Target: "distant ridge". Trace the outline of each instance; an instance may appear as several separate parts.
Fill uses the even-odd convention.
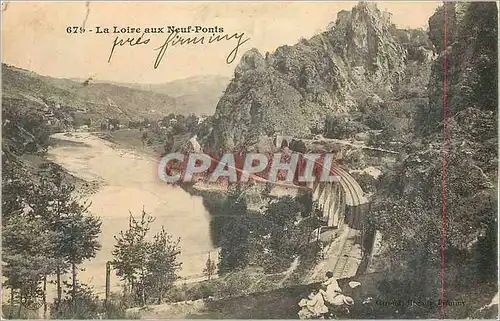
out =
[[[200,75],[172,81],[164,83],[152,84],[126,83],[95,79],[92,83],[102,83],[142,90],[149,91],[156,93],[163,94],[176,98],[178,109],[184,113],[190,113],[210,115],[214,113],[217,104],[231,78],[217,75]],[[79,79],[76,81],[84,81],[84,79]]]

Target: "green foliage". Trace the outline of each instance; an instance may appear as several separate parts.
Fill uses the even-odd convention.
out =
[[[39,149],[48,146],[49,136],[54,130],[48,125],[43,113],[37,110],[31,110],[38,107],[32,102],[26,102],[20,99],[15,99],[4,97],[2,100],[2,137],[5,143],[3,143],[4,151],[6,146],[10,152],[20,155],[26,152],[37,153]]]
[[[436,10],[434,14],[429,19],[429,38],[435,47],[437,52],[440,52],[446,49],[444,46],[444,28],[444,19],[443,6],[439,6]],[[448,45],[454,43],[457,29],[456,23],[457,23],[455,15],[455,7],[453,3],[446,3],[446,13],[447,39]]]
[[[266,220],[268,221],[268,227],[267,231],[270,235],[269,242],[269,248],[272,257],[276,257],[276,262],[278,269],[286,266],[287,263],[290,263],[294,256],[298,251],[297,246],[301,245],[296,238],[296,234],[295,223],[300,214],[303,210],[300,204],[291,197],[287,196],[282,198],[278,201],[270,204],[265,213]],[[278,262],[281,258],[286,262]],[[285,266],[281,265],[285,263]]]
[[[153,241],[148,241],[147,236],[150,229],[150,224],[154,222],[154,218],[147,214],[143,208],[140,220],[136,220],[130,212],[129,225],[128,230],[122,231],[115,238],[117,242],[113,251],[114,260],[111,263],[115,269],[117,275],[123,280],[127,281],[126,295],[131,295],[133,303],[144,305],[147,304],[148,298],[156,298],[160,303],[165,294],[177,278],[176,272],[180,269],[180,264],[177,260],[177,256],[180,254],[179,245],[180,240],[172,241],[171,235],[167,234],[162,226],[161,231],[154,235]]]
[[[85,284],[79,284],[78,282],[75,296],[68,296],[61,301],[57,309],[56,310],[57,305],[52,305],[51,314],[51,318],[56,319],[96,319],[100,317],[101,313],[103,313],[102,303],[94,293],[92,288]],[[66,284],[68,291],[66,291],[68,294],[73,293],[72,285]]]
[[[113,119],[108,119],[109,128],[112,130],[116,130],[118,129],[120,124],[120,120],[119,119],[111,118]]]
[[[198,128],[198,130],[197,135],[202,139],[206,137],[211,133],[212,129],[213,120],[213,116],[209,116],[202,122]]]
[[[211,280],[212,276],[215,274],[217,267],[215,262],[211,258],[209,253],[206,263],[206,267],[204,268],[203,273],[207,276],[208,280]]]
[[[365,119],[365,124],[371,128],[371,129],[378,130],[382,130],[386,129],[389,125],[390,121],[393,116],[393,114],[389,111],[385,109],[380,109],[382,110],[370,110],[370,111],[366,113]]]
[[[462,293],[473,284],[477,285],[496,279],[497,263],[491,262],[497,250],[497,239],[496,180],[496,118],[492,113],[475,109],[468,109],[448,121],[450,139],[447,144],[446,159],[446,205],[445,272],[447,291]],[[442,166],[440,144],[432,143],[413,147],[406,158],[395,165],[394,170],[383,178],[377,192],[370,217],[370,222],[383,233],[385,244],[389,247],[385,258],[389,261],[388,267],[394,276],[380,285],[382,290],[393,292],[396,287],[399,298],[412,297],[432,298],[437,294],[433,292],[438,288],[440,263],[440,238],[442,231]],[[408,317],[432,317],[422,311],[412,310],[406,312]],[[430,141],[439,140],[439,136],[435,135]],[[490,145],[485,143],[491,139],[495,141]]]
[[[222,233],[223,235],[220,245],[221,247],[220,254],[219,273],[222,274],[238,269],[246,267],[250,260],[249,255],[250,249],[251,251],[249,236],[250,238],[249,220],[246,215],[233,215],[235,216],[225,218],[225,220]]]
[[[105,315],[107,319],[126,319],[132,317],[126,314],[126,310],[129,306],[127,304],[124,299],[124,295],[121,293],[117,293],[111,292],[105,307],[106,315]]]
[[[2,239],[4,261],[6,265],[3,270],[7,286],[14,290],[18,289],[21,302],[37,301],[45,298],[42,286],[42,282],[46,277],[55,273],[59,275],[64,272],[68,265],[73,265],[73,292],[70,299],[74,299],[76,295],[76,265],[87,259],[93,258],[100,247],[97,238],[100,232],[100,220],[88,214],[86,205],[82,205],[71,196],[74,186],[65,182],[64,174],[58,166],[49,166],[41,176],[39,184],[24,180],[14,171],[5,172],[4,179],[8,182],[3,204],[9,212],[4,214]],[[57,302],[62,302],[58,297]]]
[[[496,204],[497,156],[497,73],[485,70],[497,70],[497,7],[491,3],[456,4],[448,3],[446,7],[448,20],[448,48],[443,48],[442,33],[443,6],[429,19],[430,38],[441,55],[435,62],[432,68],[429,85],[429,103],[415,99],[415,112],[414,120],[415,136],[422,143],[407,146],[408,156],[398,162],[390,173],[383,178],[377,192],[369,219],[383,234],[388,248],[386,256],[391,275],[379,285],[383,293],[398,293],[399,299],[420,297],[424,299],[436,297],[435,289],[439,289],[440,249],[440,236],[442,232],[442,208],[446,205],[445,278],[448,299],[452,299],[455,293],[465,293],[473,288],[496,280],[497,265],[490,259],[496,255],[498,235],[495,231],[498,225]],[[442,138],[443,60],[447,56],[447,74],[448,135],[446,146],[446,172],[445,205],[442,201]],[[429,71],[418,64],[410,64],[407,69],[407,77],[399,95],[404,98],[410,88],[423,83],[422,77]],[[405,309],[400,317],[437,317],[419,308]],[[465,11],[460,17],[455,10],[459,7]],[[418,99],[424,95],[418,92]],[[419,75],[418,69],[425,71]]]
[[[325,123],[325,137],[329,138],[333,138],[340,139],[349,138],[353,136],[357,133],[362,132],[368,130],[367,126],[355,120],[351,120],[344,115],[331,115],[326,118]]]
[[[42,292],[41,283],[44,276],[53,273],[56,260],[54,256],[56,248],[55,240],[56,236],[55,232],[50,230],[45,220],[27,215],[21,215],[13,216],[4,223],[2,235],[2,258],[4,265],[2,271],[7,280],[3,283],[10,289],[19,289],[21,300],[39,300],[42,296]]]
[[[241,190],[237,187],[229,193],[228,197],[219,214],[214,216],[212,222],[212,234],[216,228],[220,239],[219,245],[221,246],[219,268],[219,275],[224,275],[244,268],[248,266],[259,266],[270,272],[283,271],[289,267],[294,258],[307,252],[311,232],[319,226],[319,220],[315,212],[315,207],[309,194],[300,195],[297,199],[289,197],[283,197],[271,202],[264,213],[253,213],[247,209],[244,197],[241,196]]]
[[[145,268],[146,272],[144,280],[145,287],[148,289],[148,296],[158,297],[158,303],[162,303],[162,299],[166,292],[170,288],[177,277],[175,272],[180,269],[181,264],[177,262],[177,257],[180,253],[179,247],[180,239],[178,239],[174,242],[171,235],[167,234],[162,226],[161,231],[154,235],[154,240],[148,243],[147,254],[148,255]]]
[[[83,125],[85,125],[89,127],[91,127],[92,123],[92,119],[90,118],[86,118],[83,123]]]
[[[164,152],[167,153],[171,153],[173,150],[175,141],[174,136],[170,133],[171,132],[167,133],[165,142],[164,147]]]
[[[374,177],[369,174],[365,172],[361,172],[363,173],[351,173],[351,174],[356,181],[360,186],[365,193],[371,193],[375,192],[376,188],[377,181]]]
[[[150,228],[150,225],[155,219],[148,215],[143,209],[140,221],[136,220],[130,212],[129,225],[128,230],[120,232],[119,236],[114,236],[117,242],[113,251],[114,260],[111,263],[115,269],[117,276],[127,281],[131,287],[140,278],[146,263],[147,244],[146,235]]]
[[[108,124],[104,122],[103,121],[100,125],[100,130],[103,131],[108,130],[109,128]]]
[[[207,299],[211,297],[218,299],[242,295],[249,289],[256,280],[252,273],[245,269],[246,270],[237,271],[229,273],[222,277],[212,279],[200,282],[178,285],[174,285],[168,292],[165,298],[168,302],[175,302],[191,300]]]
[[[140,128],[141,125],[139,121],[129,121],[128,126],[128,128],[135,129]]]
[[[214,217],[212,226],[218,230],[221,237],[219,243],[220,248],[219,269],[219,274],[223,274],[246,266],[249,262],[250,240],[250,224],[251,220],[245,199],[241,195],[242,192],[238,184],[234,189],[229,191],[226,203],[222,212]]]
[[[440,123],[443,117],[442,99],[443,89],[443,70],[445,55],[446,53],[447,83],[447,107],[449,116],[471,107],[483,110],[497,111],[498,72],[490,72],[498,69],[498,50],[497,46],[498,24],[498,10],[496,4],[485,2],[478,2],[467,4],[459,4],[466,9],[462,18],[454,22],[454,28],[447,29],[454,34],[448,40],[449,49],[445,52],[437,51],[442,53],[432,67],[432,76],[429,83],[429,94],[430,106],[427,112],[425,131],[428,135],[440,130]],[[439,28],[430,28],[431,40],[439,47],[439,39],[442,39],[442,33]],[[453,13],[458,4],[448,2],[447,7],[449,19],[454,19]],[[431,20],[442,21],[442,6]]]
[[[68,208],[70,215],[63,217],[61,223],[56,222],[58,237],[57,236],[58,248],[58,252],[64,253],[65,259],[72,264],[80,264],[87,259],[93,258],[101,247],[98,241],[98,238],[101,231],[101,222],[100,218],[94,216],[88,215],[88,206],[82,205],[75,202],[71,202]]]

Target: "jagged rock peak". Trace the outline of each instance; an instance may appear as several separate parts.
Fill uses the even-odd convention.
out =
[[[259,140],[260,135],[271,136],[278,132],[304,138],[324,125],[324,121],[328,115],[356,110],[357,106],[350,95],[356,89],[370,87],[371,83],[391,85],[401,79],[405,68],[406,52],[397,41],[395,37],[395,28],[390,21],[390,14],[381,12],[374,3],[359,3],[350,11],[339,12],[334,26],[327,31],[318,34],[309,39],[302,39],[296,44],[292,46],[287,45],[277,48],[275,52],[262,54],[255,48],[245,53],[235,69],[235,76],[227,88],[216,109],[213,136],[213,149],[219,151],[248,146]]]
[[[235,69],[235,75],[240,75],[246,71],[252,69],[256,69],[265,67],[266,63],[264,58],[260,52],[255,48],[253,48],[244,53],[239,63]]]
[[[380,23],[390,26],[392,23],[392,13],[386,11],[382,11],[378,9],[376,3],[370,2],[361,2],[351,10],[342,10],[337,12],[337,16],[336,23],[339,24],[349,21],[353,19],[358,20],[362,17],[367,17],[372,19],[372,22],[380,21]],[[331,25],[332,27],[335,25]]]

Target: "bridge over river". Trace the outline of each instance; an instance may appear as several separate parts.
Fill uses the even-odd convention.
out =
[[[252,184],[264,184],[271,196],[294,196],[300,193],[310,193],[319,206],[322,214],[323,226],[315,232],[318,239],[328,246],[324,250],[324,262],[320,263],[315,271],[311,271],[310,282],[324,277],[325,270],[333,270],[336,277],[347,277],[352,276],[366,252],[371,252],[371,245],[369,234],[362,218],[369,212],[369,195],[365,193],[359,184],[346,168],[334,162],[330,170],[330,175],[335,175],[340,179],[329,182],[310,182],[306,186],[284,181],[270,181],[266,178],[252,173],[245,173]],[[324,152],[331,150],[337,160],[344,158],[353,151],[361,150],[363,154],[386,161],[396,157],[397,152],[381,148],[367,146],[364,142],[322,138],[316,139],[295,139],[291,136],[279,136],[275,137],[275,147],[285,153],[290,152],[297,153],[302,156],[309,152],[318,153],[318,150]],[[202,191],[214,191],[224,192],[227,186],[223,184],[218,186],[211,183],[206,185],[207,177],[202,175],[197,190]],[[202,149],[195,136],[183,148],[182,153],[202,153]],[[210,156],[213,165],[218,165],[219,159],[215,156]],[[241,176],[244,171],[236,166],[235,170]],[[315,161],[317,165],[324,166],[321,162]],[[258,204],[256,208],[259,209],[262,204]],[[297,148],[300,144],[303,148]]]
[[[265,185],[271,196],[295,196],[301,193],[310,193],[320,208],[322,214],[321,218],[324,223],[322,227],[315,232],[317,239],[328,246],[324,250],[324,261],[319,264],[317,269],[311,272],[310,281],[315,281],[324,277],[324,271],[333,270],[336,277],[348,277],[354,275],[361,261],[363,253],[363,246],[365,239],[365,228],[363,224],[363,216],[369,210],[369,198],[355,179],[351,176],[347,170],[337,165],[333,165],[330,170],[330,175],[336,175],[339,179],[329,182],[323,182],[309,183],[305,186],[283,181],[271,182],[266,178],[250,173],[246,173],[249,177],[250,184]],[[207,184],[207,175],[201,175],[196,189],[200,191],[225,191],[224,185],[219,186],[220,190],[211,184]],[[216,156],[211,156],[211,161],[216,165],[219,161]],[[239,175],[243,174],[243,170],[239,168],[234,168]],[[321,162],[315,162],[321,166]]]

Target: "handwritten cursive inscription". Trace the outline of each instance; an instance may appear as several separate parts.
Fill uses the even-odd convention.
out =
[[[164,43],[159,47],[154,50],[159,50],[159,51],[154,64],[154,69],[157,69],[160,64],[161,63],[166,51],[169,47],[186,45],[211,44],[215,42],[235,40],[237,43],[233,49],[228,55],[226,59],[227,64],[231,64],[235,59],[239,49],[241,45],[247,42],[250,38],[243,39],[245,33],[235,33],[231,36],[227,34],[213,34],[209,37],[204,36],[184,37],[180,36],[178,32],[174,32],[169,34]]]
[[[223,41],[231,41],[235,42],[235,45],[226,58],[226,63],[231,64],[235,59],[241,46],[251,39],[248,37],[245,38],[245,33],[235,33],[231,35],[224,33],[213,34],[209,36],[195,36],[189,37],[181,36],[178,30],[173,31],[175,32],[170,32],[162,45],[153,50],[158,51],[154,64],[154,69],[158,68],[162,61],[168,48],[176,46],[193,45],[203,45],[217,43]],[[108,63],[110,62],[117,47],[121,47],[128,45],[132,47],[140,45],[145,45],[150,42],[150,38],[144,38],[145,33],[142,33],[142,35],[138,37],[121,38],[117,36],[114,41],[108,58]]]
[[[144,32],[142,35],[137,38],[132,37],[128,37],[125,41],[125,39],[121,39],[117,36],[114,41],[110,53],[108,60],[108,64],[110,62],[116,46],[120,46],[120,47],[125,45],[128,44],[131,46],[142,45],[148,44],[151,40],[148,38],[143,40]]]

